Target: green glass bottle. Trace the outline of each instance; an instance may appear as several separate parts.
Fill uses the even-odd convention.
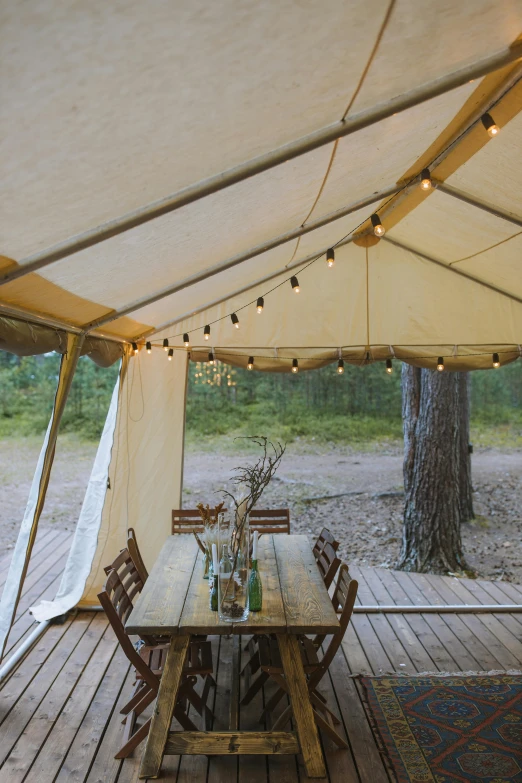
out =
[[[252,561],[252,567],[249,582],[249,607],[250,611],[260,611],[262,607],[262,583],[258,568],[258,562],[257,559]]]
[[[212,578],[212,587],[210,591],[210,608],[213,612],[218,610],[218,583],[217,585],[218,576],[214,575]]]

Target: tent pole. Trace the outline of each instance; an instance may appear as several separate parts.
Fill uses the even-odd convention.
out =
[[[39,519],[43,509],[52,466],[60,423],[76,369],[84,339],[83,335],[69,335],[67,339],[67,353],[62,356],[60,371],[54,406],[43,447],[41,452],[30,492],[29,498],[11,562],[0,605],[0,661],[3,655],[8,636],[13,622],[20,598],[37,532]]]
[[[318,130],[278,148],[181,190],[165,198],[144,206],[134,211],[26,258],[21,265],[0,275],[0,284],[10,281],[85,249],[233,185],[374,124],[486,75],[522,58],[522,41],[516,41],[511,46],[481,60],[413,89],[406,93]]]
[[[208,309],[249,291],[256,287],[283,275],[287,272],[302,266],[326,253],[328,248],[324,248],[294,262],[282,269],[278,270],[224,296],[206,303],[195,310],[190,311],[178,316],[173,320],[164,323],[134,338],[137,340],[143,339],[145,336],[150,337],[159,332],[176,324],[181,322],[186,318],[195,316]],[[353,242],[354,237],[352,235],[334,246],[337,249]]]
[[[445,183],[434,181],[434,184],[438,190],[465,203],[489,213],[501,219],[512,223],[522,228],[522,219],[511,213],[505,211],[493,205],[491,205],[475,197],[461,191]]]
[[[406,245],[386,235],[382,238],[384,241],[411,253],[429,262],[437,265],[450,272],[465,278],[509,299],[522,305],[522,298],[516,296],[508,292],[463,271],[447,264],[419,250]]]
[[[176,293],[264,253],[292,240],[302,236],[383,199],[387,198],[401,190],[403,186],[393,185],[325,216],[269,240],[248,250],[234,256],[212,267],[194,275],[190,276],[179,282],[140,299],[118,310],[101,317],[85,325],[85,330],[89,331],[104,325],[125,315]]]

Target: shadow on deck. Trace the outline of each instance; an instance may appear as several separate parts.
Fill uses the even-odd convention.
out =
[[[339,750],[326,738],[322,738],[329,780],[335,783],[387,783],[390,779],[382,761],[364,711],[354,674],[369,674],[507,670],[522,668],[522,613],[445,613],[443,605],[468,604],[522,604],[522,588],[508,583],[403,573],[375,568],[351,568],[351,575],[360,581],[358,604],[441,606],[438,613],[355,614],[343,644],[322,690],[339,719],[350,746],[349,751]],[[0,688],[0,782],[125,783],[137,782],[141,749],[123,762],[112,758],[123,736],[119,708],[129,697],[134,678],[103,613],[84,612],[60,625],[51,626]],[[170,781],[260,783],[295,783],[308,780],[299,756],[242,757],[166,756],[161,779]],[[41,598],[54,598],[70,542],[69,533],[43,530],[37,541],[19,612],[9,640],[10,655],[32,629],[32,619],[27,609]],[[230,710],[238,715],[239,729],[261,729],[258,718],[273,688],[270,684],[245,708],[239,707],[240,694],[233,688],[242,662],[237,638],[213,637],[218,686],[214,710],[219,727],[228,729]],[[0,563],[0,587],[5,581],[9,558]]]

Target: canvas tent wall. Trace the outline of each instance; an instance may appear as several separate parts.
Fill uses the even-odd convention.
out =
[[[54,0],[10,5],[2,10],[2,225],[0,271],[0,338],[19,353],[38,350],[30,331],[7,325],[6,317],[50,331],[38,348],[57,334],[74,333],[110,344],[152,341],[153,351],[125,361],[114,443],[129,438],[128,472],[115,483],[131,488],[103,519],[83,600],[90,601],[101,576],[99,561],[122,544],[127,522],[153,508],[158,534],[151,537],[150,558],[169,528],[164,515],[179,491],[181,460],[172,442],[180,441],[187,353],[181,336],[190,330],[191,358],[204,358],[211,346],[218,358],[242,365],[254,354],[256,369],[287,372],[294,357],[307,369],[343,358],[358,364],[393,357],[431,367],[442,354],[449,370],[490,367],[493,351],[509,362],[519,356],[522,339],[522,285],[519,266],[522,237],[521,141],[522,135],[522,0],[455,2],[401,0],[238,2],[232,0],[111,4],[98,0],[68,9]],[[141,387],[128,383],[139,365],[144,392],[151,395],[150,417],[136,421],[121,412]],[[165,436],[157,450],[173,476],[172,489],[154,473],[146,443],[152,431]],[[378,212],[387,232],[377,245],[368,239],[370,214]],[[419,173],[427,166],[437,187],[423,193],[419,187]],[[480,119],[490,111],[501,132],[491,139]],[[175,350],[169,368],[160,344],[166,335]],[[336,246],[335,268],[327,270],[323,253]],[[297,273],[302,291],[296,298],[287,280]],[[262,316],[254,308],[258,295],[266,298]],[[210,341],[203,341],[202,327],[212,322]],[[236,311],[241,329],[233,330],[229,315]]]

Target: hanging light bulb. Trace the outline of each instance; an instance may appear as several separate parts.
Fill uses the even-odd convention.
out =
[[[210,353],[209,351],[208,358],[209,364],[214,365],[214,355],[212,351]]]
[[[263,312],[264,304],[264,298],[260,296],[257,300],[257,306],[256,304],[257,313],[260,314]]]
[[[498,134],[500,130],[499,126],[495,123],[492,117],[489,113],[485,113],[481,119],[483,125],[486,130],[491,138],[492,138]]]
[[[185,347],[189,347],[190,343],[188,332],[183,334],[183,339],[184,345]]]
[[[138,351],[138,346],[136,342],[132,342],[132,350],[134,355],[137,355]]]
[[[422,169],[421,176],[420,187],[425,191],[429,191],[432,187],[432,182],[430,173],[428,168]]]
[[[254,357],[250,356],[248,360],[247,369],[249,370],[253,370],[254,364]]]
[[[388,374],[392,374],[393,372],[392,360],[389,358],[387,359],[386,360],[386,371]]]
[[[344,361],[341,357],[338,361],[337,369],[337,373],[339,374],[343,374],[344,372]]]
[[[239,329],[239,320],[237,315],[235,314],[237,313],[232,313],[231,315],[231,319],[232,323],[236,329]]]
[[[204,328],[204,339],[208,341],[210,336],[210,325],[206,325]]]
[[[371,222],[374,230],[374,234],[379,237],[385,235],[385,229],[381,222],[378,213],[371,214]]]
[[[327,251],[326,256],[327,266],[330,268],[334,266],[335,260],[335,256],[334,249],[330,247]]]
[[[169,342],[167,338],[164,338],[163,343],[163,347],[165,351],[167,351],[169,346]]]
[[[299,369],[298,361],[297,359],[293,359],[292,363],[292,367],[291,370],[293,374],[297,373]]]
[[[495,352],[493,355],[492,360],[493,358],[493,367],[495,368],[499,368],[500,366],[499,354]]]
[[[146,349],[148,354],[151,354],[151,342],[146,342]]]
[[[292,289],[294,290],[294,292],[298,294],[300,291],[299,283],[298,280],[296,276],[292,276],[290,281]]]
[[[168,360],[171,361],[173,356],[174,352],[173,348],[169,348],[168,353]]]
[[[441,372],[444,370],[444,358],[442,357],[438,357],[437,364],[437,370]]]

